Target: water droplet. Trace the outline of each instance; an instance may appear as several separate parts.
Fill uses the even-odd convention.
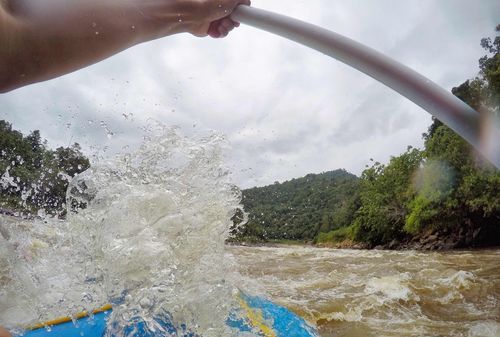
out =
[[[148,298],[145,297],[140,300],[140,304],[142,308],[146,309],[150,307],[151,307],[152,303],[151,302]]]
[[[104,121],[100,121],[100,125],[106,132],[108,140],[109,139],[111,139],[113,137],[115,133],[109,129],[109,128],[105,122]]]
[[[133,30],[135,30],[135,25],[132,25],[131,28]]]
[[[97,31],[96,30],[95,35],[99,35],[99,32]]]
[[[92,22],[92,26],[94,29],[97,25],[96,22]]]

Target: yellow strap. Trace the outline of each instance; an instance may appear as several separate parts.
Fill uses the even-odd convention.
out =
[[[87,311],[83,311],[73,316],[73,318],[67,316],[65,317],[56,318],[56,319],[40,323],[35,324],[28,327],[27,326],[27,330],[34,330],[45,327],[50,326],[56,325],[68,322],[72,320],[73,319],[78,319],[83,318],[89,316],[88,312]],[[102,312],[107,311],[112,309],[112,306],[110,304],[106,304],[100,308],[93,310],[92,313],[95,314]]]
[[[275,333],[273,328],[269,327],[265,322],[261,310],[255,310],[249,306],[245,300],[239,295],[238,297],[240,305],[245,311],[246,315],[250,322],[252,326],[258,329],[263,333],[265,337],[278,337]]]

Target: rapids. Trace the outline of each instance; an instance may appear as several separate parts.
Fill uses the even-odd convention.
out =
[[[230,250],[236,258],[242,278],[249,279],[260,285],[273,301],[286,306],[318,326],[321,336],[364,337],[403,336],[500,337],[500,250],[491,250],[436,252],[358,250],[344,250],[295,246],[267,247],[234,247]]]
[[[19,334],[26,325],[94,309],[108,303],[114,305],[107,334],[119,337],[130,336],[124,327],[131,321],[141,321],[157,335],[170,336],[157,322],[164,317],[205,337],[256,336],[252,332],[238,333],[225,324],[226,318],[239,307],[236,296],[239,290],[266,297],[291,309],[318,327],[322,336],[433,336],[500,337],[500,250],[445,252],[338,250],[297,246],[275,247],[246,247],[225,245],[232,225],[231,217],[240,206],[241,193],[232,182],[223,162],[227,144],[222,135],[213,132],[203,137],[185,137],[179,130],[157,124],[147,130],[142,144],[136,151],[118,154],[109,160],[95,155],[91,168],[73,179],[67,191],[67,205],[87,205],[76,212],[69,209],[66,221],[42,216],[31,221],[0,215],[0,324]],[[1,183],[15,183],[6,172]]]

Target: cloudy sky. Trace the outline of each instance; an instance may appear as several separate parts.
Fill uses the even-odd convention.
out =
[[[371,158],[383,162],[405,150],[408,145],[419,147],[422,143],[421,136],[430,123],[430,116],[420,108],[374,80],[337,61],[289,41],[244,25],[224,39],[216,40],[182,34],[139,45],[109,59],[69,75],[0,95],[0,118],[10,121],[16,129],[26,132],[39,129],[52,146],[66,146],[74,142],[81,143],[88,155],[94,145],[115,147],[139,142],[142,135],[140,128],[153,118],[167,125],[177,125],[185,135],[198,135],[210,130],[223,131],[230,143],[227,161],[236,182],[242,187],[258,186],[342,167],[359,175]],[[254,6],[298,18],[335,31],[387,54],[421,73],[448,90],[477,74],[477,59],[484,54],[479,44],[481,37],[493,36],[500,12],[500,1],[441,0],[437,1],[415,0],[288,1],[252,0]]]

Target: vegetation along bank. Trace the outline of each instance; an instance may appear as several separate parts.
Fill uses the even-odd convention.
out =
[[[393,158],[386,164],[374,162],[358,177],[342,169],[315,174],[267,186],[242,190],[242,201],[247,217],[239,210],[233,217],[232,243],[312,243],[323,246],[403,249],[407,248],[428,249],[445,249],[500,246],[500,172],[476,153],[466,142],[435,118],[423,137],[424,149],[408,147],[407,151]],[[89,161],[82,153],[79,144],[50,150],[37,129],[25,136],[6,121],[0,121],[0,213],[28,216],[47,214],[63,218],[66,213],[66,191],[69,179],[90,167]],[[452,93],[481,113],[489,113],[500,119],[500,36],[494,39],[486,38],[480,41],[487,54],[479,60],[479,75],[452,89]],[[71,209],[81,205],[69,205]],[[500,32],[500,24],[495,30]]]
[[[235,215],[234,241],[255,243],[291,240],[341,247],[443,249],[496,246],[500,246],[500,172],[475,152],[469,144],[435,118],[424,135],[424,149],[408,148],[406,152],[392,158],[388,164],[375,163],[364,170],[359,178],[343,170],[308,175],[302,178],[268,186],[251,188],[243,191],[243,204],[248,214],[248,222],[239,229],[238,225],[242,220],[242,213]],[[479,73],[476,78],[467,81],[452,89],[452,93],[481,113],[488,113],[500,119],[500,35],[493,40],[487,37],[480,41],[487,54],[479,60]],[[500,24],[495,31],[500,32]]]

